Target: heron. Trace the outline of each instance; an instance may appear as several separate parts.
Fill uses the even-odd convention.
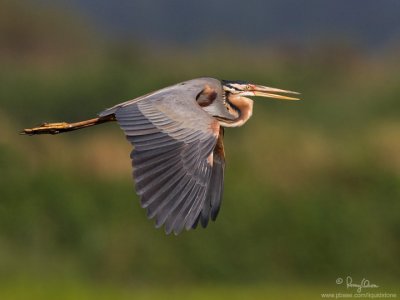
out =
[[[209,77],[205,77],[185,81],[150,93],[116,105],[99,113],[96,118],[74,123],[46,123],[34,128],[25,129],[20,133],[29,135],[46,134],[57,134],[80,129],[112,121],[116,121],[124,132],[128,141],[134,146],[131,155],[136,192],[140,199],[141,206],[146,209],[148,218],[155,218],[155,227],[163,227],[168,235],[172,232],[177,235],[184,230],[194,229],[200,224],[204,229],[209,224],[209,220],[215,221],[220,210],[223,195],[225,160],[225,154],[223,140],[225,127],[239,127],[246,123],[253,114],[253,100],[247,97],[256,96],[284,100],[300,100],[295,96],[297,92],[264,86],[242,81],[221,80]]]

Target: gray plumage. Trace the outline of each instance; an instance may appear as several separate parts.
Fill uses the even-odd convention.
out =
[[[148,218],[155,218],[157,227],[164,225],[167,233],[173,232],[177,234],[183,230],[195,227],[200,219],[203,228],[207,226],[209,219],[215,220],[220,207],[223,187],[224,159],[218,154],[213,156],[212,165],[207,159],[213,152],[216,145],[219,133],[219,125],[210,113],[221,109],[222,101],[214,101],[207,107],[207,111],[198,104],[196,99],[206,86],[220,93],[216,97],[223,97],[221,83],[218,79],[204,78],[181,83],[123,103],[101,112],[100,117],[114,114],[119,124],[134,147],[131,154],[133,169],[133,176],[136,183],[136,191],[140,198],[142,207],[147,208]],[[232,117],[226,113],[227,119]],[[223,107],[223,112],[228,111]]]
[[[149,218],[155,218],[156,227],[165,226],[165,232],[178,234],[184,229],[188,230],[197,227],[199,223],[205,228],[211,220],[216,219],[220,209],[223,192],[225,160],[223,141],[224,127],[238,127],[246,123],[252,115],[253,101],[245,96],[256,96],[286,100],[299,100],[295,98],[281,95],[281,93],[298,94],[293,92],[240,81],[222,81],[212,78],[199,78],[177,84],[122,103],[105,110],[99,114],[99,117],[74,123],[45,123],[37,127],[23,130],[23,134],[33,135],[40,134],[56,134],[80,129],[112,121],[117,121],[134,148],[131,155],[136,191],[140,198],[141,204],[146,210]]]

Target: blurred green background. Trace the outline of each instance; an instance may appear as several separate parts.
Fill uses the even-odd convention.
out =
[[[242,44],[229,40],[203,42],[201,47],[144,43],[137,39],[106,39],[98,28],[76,12],[57,6],[36,5],[33,1],[1,1],[0,6],[0,299],[321,299],[321,293],[350,291],[334,282],[339,277],[352,276],[355,283],[365,278],[381,287],[365,292],[399,292],[400,280],[400,46],[393,43],[377,50],[366,51],[346,39],[328,38],[298,47],[286,43]],[[301,92],[303,101],[294,103],[256,100],[253,118],[243,128],[226,130],[225,141],[227,160],[224,201],[218,220],[205,230],[199,229],[176,236],[167,236],[147,219],[133,190],[129,154],[132,149],[115,123],[63,135],[30,137],[17,135],[20,129],[49,121],[76,121],[92,117],[105,108],[170,84],[205,75],[225,79],[238,79]]]

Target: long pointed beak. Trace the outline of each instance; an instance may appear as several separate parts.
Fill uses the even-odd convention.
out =
[[[271,98],[282,100],[300,100],[299,98],[282,95],[280,94],[293,94],[298,95],[299,93],[297,92],[280,89],[274,88],[258,85],[251,85],[251,88],[247,91],[249,92],[248,96],[257,96]]]

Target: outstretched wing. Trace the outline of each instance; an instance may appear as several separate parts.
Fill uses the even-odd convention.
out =
[[[128,140],[135,146],[131,154],[137,193],[140,197],[142,207],[146,208],[149,219],[155,217],[157,227],[164,225],[167,233],[173,232],[177,234],[185,228],[189,229],[194,228],[200,218],[203,227],[207,226],[210,216],[215,221],[219,208],[223,187],[223,153],[222,138],[218,121],[212,117],[199,106],[193,93],[186,93],[170,91],[166,93],[157,93],[139,101],[134,101],[112,108],[120,127],[124,130]]]
[[[220,132],[217,141],[216,145],[213,151],[213,161],[212,172],[210,182],[208,189],[206,200],[196,222],[194,223],[192,227],[195,228],[197,227],[199,220],[203,228],[207,226],[210,218],[214,221],[216,220],[221,204],[223,193],[224,174],[225,162],[225,155],[223,141],[224,130],[223,127],[220,127]]]

